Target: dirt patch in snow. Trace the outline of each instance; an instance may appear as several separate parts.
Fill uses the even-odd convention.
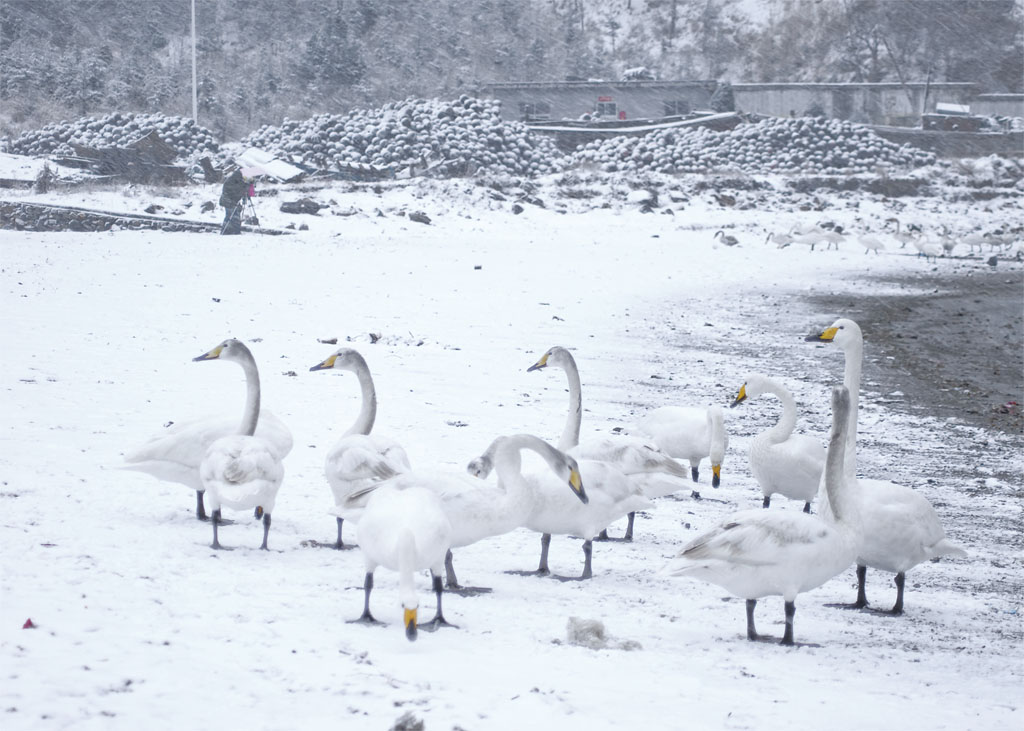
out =
[[[936,278],[933,293],[859,296],[847,294],[810,296],[808,301],[824,312],[841,312],[860,324],[865,338],[864,379],[877,383],[880,392],[904,394],[892,406],[915,415],[929,415],[943,420],[953,418],[978,427],[1020,435],[1024,426],[1024,361],[1020,347],[1024,339],[1024,271],[1000,269],[975,270],[971,276],[955,275]],[[920,277],[909,276],[879,280],[913,289],[920,289]]]

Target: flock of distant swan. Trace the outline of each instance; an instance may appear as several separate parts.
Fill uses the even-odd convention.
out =
[[[728,441],[721,407],[662,407],[645,414],[630,431],[580,442],[582,409],[580,375],[569,350],[553,346],[528,371],[559,368],[569,379],[569,414],[557,447],[529,434],[501,436],[467,466],[466,474],[433,474],[413,470],[405,451],[396,440],[372,432],[378,403],[366,359],[352,348],[341,348],[309,370],[353,371],[362,391],[361,408],[353,423],[326,455],[325,470],[337,520],[336,548],[346,548],[342,534],[344,522],[358,524],[358,544],[365,561],[363,613],[355,622],[379,623],[369,611],[374,572],[380,566],[397,571],[405,634],[415,640],[418,630],[450,626],[442,612],[443,590],[471,593],[489,590],[459,585],[452,550],[523,527],[541,534],[540,563],[532,574],[549,575],[548,554],[552,534],[582,537],[585,568],[577,580],[592,577],[592,543],[613,521],[629,516],[625,540],[632,540],[634,512],[651,508],[654,500],[697,483],[701,461],[709,459],[716,487]],[[897,597],[891,613],[903,613],[905,573],[923,561],[947,555],[966,557],[965,551],[946,539],[934,507],[916,491],[889,481],[856,477],[856,432],[863,343],[860,327],[847,318],[806,339],[838,345],[845,353],[844,385],[833,387],[831,432],[827,449],[815,438],[793,433],[798,414],[792,394],[779,382],[760,374],[747,377],[732,406],[771,393],[780,400],[783,412],[777,424],[751,440],[748,465],[763,493],[763,509],[735,512],[685,545],[663,570],[665,574],[694,577],[718,585],[746,601],[747,633],[751,640],[765,639],[755,630],[754,611],[758,598],[781,594],[785,609],[783,644],[792,645],[796,595],[817,587],[856,563],[859,593],[853,607],[866,608],[865,579],[868,566],[896,575]],[[218,549],[223,508],[251,511],[263,522],[262,549],[267,549],[275,498],[283,480],[283,461],[293,447],[290,431],[276,416],[261,408],[259,373],[252,353],[241,341],[229,338],[194,361],[236,361],[246,374],[247,396],[241,422],[218,417],[174,425],[126,455],[124,467],[189,486],[196,492],[196,516],[213,524],[213,548]],[[437,610],[430,622],[419,623],[415,574],[429,569]],[[804,503],[804,511],[767,510],[776,493]],[[522,452],[539,454],[548,469],[523,472]]]
[[[817,246],[839,249],[840,244],[848,241],[851,236],[864,250],[865,255],[874,251],[876,255],[887,248],[886,240],[902,249],[909,245],[917,251],[917,256],[930,261],[952,256],[958,246],[967,245],[971,254],[985,252],[985,246],[989,247],[989,254],[999,253],[1024,261],[1024,247],[1020,229],[985,232],[973,232],[958,236],[945,227],[930,234],[914,223],[902,228],[898,218],[888,218],[884,224],[895,223],[895,230],[888,233],[866,231],[855,235],[845,231],[843,226],[829,221],[813,224],[798,225],[785,232],[768,232],[764,243],[774,243],[779,249],[794,246],[808,246],[812,252]],[[726,246],[735,246],[741,243],[737,237],[720,230],[712,237]]]

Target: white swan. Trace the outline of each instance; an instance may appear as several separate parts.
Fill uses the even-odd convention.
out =
[[[856,501],[849,492],[843,471],[843,458],[850,400],[849,392],[844,387],[835,387],[832,397],[833,420],[825,476],[825,486],[834,509],[834,520],[830,522],[802,512],[752,510],[737,512],[686,545],[663,571],[672,575],[693,577],[713,583],[746,600],[747,634],[750,640],[759,640],[754,623],[754,611],[758,598],[779,594],[784,598],[785,628],[782,644],[792,645],[796,595],[819,586],[848,567],[857,555],[860,525]]]
[[[844,384],[851,394],[851,403],[845,461],[846,480],[855,481],[864,530],[863,544],[857,558],[858,596],[852,607],[861,608],[868,605],[865,590],[866,568],[870,567],[896,574],[897,597],[891,613],[897,615],[903,612],[905,573],[921,562],[947,555],[966,557],[965,550],[946,539],[936,511],[927,499],[910,488],[889,481],[856,478],[856,437],[859,393],[863,355],[863,339],[861,329],[854,321],[844,318],[838,320],[820,334],[807,336],[808,341],[833,342],[843,350],[845,357]],[[823,500],[821,510],[825,517],[829,516],[829,503]]]
[[[714,236],[715,239],[720,237],[723,244],[730,247],[735,246],[739,244],[739,240],[734,236],[729,234],[725,234],[724,230],[718,230]]]
[[[379,624],[369,611],[374,572],[379,565],[399,573],[399,595],[403,610],[403,623],[407,638],[411,641],[417,638],[418,601],[414,583],[414,573],[427,569],[431,570],[433,590],[436,596],[436,616],[421,628],[430,630],[442,626],[451,626],[442,614],[442,587],[440,573],[452,539],[452,526],[436,493],[423,487],[408,487],[403,489],[385,485],[373,491],[367,500],[359,524],[359,546],[363,554],[365,565],[363,614],[354,622]]]
[[[267,440],[255,435],[259,410],[259,377],[254,360],[248,348],[238,340],[228,339],[203,355],[195,357],[194,361],[231,360],[241,363],[246,370],[250,393],[254,388],[256,393],[256,408],[247,411],[247,417],[236,434],[219,438],[209,446],[199,468],[201,482],[211,506],[211,522],[213,526],[213,548],[221,549],[218,539],[218,525],[221,521],[221,507],[225,506],[238,510],[254,509],[256,518],[262,518],[264,529],[261,549],[266,550],[272,512],[284,473],[281,456],[275,446]]]
[[[579,441],[582,419],[581,383],[577,364],[569,351],[561,346],[553,346],[526,372],[552,367],[561,368],[566,373],[569,389],[569,411],[557,448],[578,459],[595,460],[610,463],[620,471],[647,497],[663,496],[682,488],[688,475],[685,468],[657,447],[652,440],[621,434],[590,438],[583,442]],[[623,540],[632,541],[635,513],[627,515],[628,521]],[[601,539],[607,539],[607,533],[602,531]]]
[[[885,244],[875,236],[871,234],[858,235],[857,240],[865,249],[865,255],[874,250],[877,256],[881,250],[885,249]]]
[[[592,578],[592,540],[605,526],[631,512],[651,507],[651,503],[637,492],[622,473],[607,463],[590,460],[576,461],[567,456],[587,487],[585,492],[580,488],[566,491],[562,480],[553,479],[549,472],[522,474],[520,453],[521,449],[532,449],[543,455],[559,452],[543,441],[529,435],[518,435],[514,437],[498,437],[483,454],[469,463],[467,469],[474,476],[485,479],[493,469],[497,471],[499,487],[507,491],[523,491],[530,495],[532,503],[530,512],[521,525],[542,535],[542,554],[537,572],[514,572],[550,575],[547,558],[551,534],[574,535],[583,538],[584,568],[578,579]]]
[[[901,230],[899,218],[892,217],[884,220],[887,222],[895,222],[896,226],[896,230],[892,237],[900,242],[900,248],[905,248],[907,243],[911,243],[920,236],[920,228],[912,225],[907,228],[917,230]]]
[[[203,498],[204,489],[199,473],[199,466],[211,444],[221,437],[239,433],[239,422],[236,418],[216,416],[175,424],[125,455],[122,469],[144,472],[158,479],[182,484],[196,491],[196,517],[201,520],[207,519]],[[247,395],[242,418],[243,425],[257,418],[256,434],[273,446],[279,459],[284,459],[292,449],[293,439],[289,429],[273,414],[260,408],[260,386],[255,363],[248,348],[235,348],[234,343],[241,345],[238,340],[228,340],[220,346],[223,350],[222,360],[236,360],[244,371],[247,383]]]
[[[782,414],[776,425],[756,436],[751,443],[749,457],[751,471],[762,490],[764,508],[769,508],[772,494],[779,493],[791,499],[804,501],[804,512],[810,513],[810,504],[818,491],[825,464],[826,450],[818,440],[810,436],[793,433],[797,418],[796,403],[790,391],[777,381],[756,373],[747,378],[732,406],[766,393],[774,394],[782,403]]]
[[[376,393],[369,369],[363,356],[354,349],[341,348],[320,363],[310,368],[310,371],[335,369],[355,372],[361,391],[361,408],[354,422],[329,451],[325,459],[325,474],[334,498],[335,510],[341,510],[351,494],[361,491],[371,484],[411,470],[409,461],[404,449],[393,439],[371,433],[375,421],[377,405]],[[343,515],[336,517],[337,533],[335,548],[340,549],[348,548],[342,540]],[[359,510],[347,514],[350,520],[358,522]]]
[[[450,550],[476,543],[485,538],[505,534],[521,526],[528,518],[535,506],[535,497],[532,491],[522,483],[488,484],[464,474],[409,472],[382,483],[370,485],[360,493],[353,493],[347,500],[348,507],[362,503],[381,486],[399,490],[422,488],[431,490],[440,500],[441,505],[451,524]],[[535,436],[525,434],[497,439],[491,446],[495,449],[504,444],[503,457],[511,459],[505,451],[512,450],[517,461],[520,449],[531,449],[548,463],[551,478],[561,491],[585,502],[587,498],[576,462]],[[452,553],[449,549],[445,562],[447,589],[464,594],[474,594],[489,591],[481,588],[460,586],[454,569]],[[360,521],[358,532],[361,541],[365,530]]]
[[[639,419],[637,429],[650,437],[662,451],[674,458],[689,460],[693,482],[699,481],[699,464],[706,456],[710,459],[713,474],[712,486],[716,488],[720,485],[721,469],[728,443],[728,435],[725,429],[723,412],[720,406],[694,407],[667,406],[656,408]],[[693,497],[700,498],[699,490],[692,490]]]

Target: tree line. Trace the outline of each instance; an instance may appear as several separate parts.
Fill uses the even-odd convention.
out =
[[[988,91],[1023,91],[1022,0],[766,0],[764,17],[753,23],[739,0],[241,0],[196,0],[199,122],[224,139],[235,139],[262,125],[416,96],[448,98],[475,91],[483,82],[621,78],[627,70],[642,67],[653,78],[734,81],[975,81]],[[192,115],[191,0],[0,0],[0,137],[58,121],[119,111]]]

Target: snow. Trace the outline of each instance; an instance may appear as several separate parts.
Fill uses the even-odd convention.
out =
[[[854,295],[932,292],[939,274],[984,275],[984,258],[925,262],[891,241],[880,256],[867,256],[850,240],[839,252],[765,246],[765,232],[829,217],[851,228],[859,217],[885,218],[882,202],[827,200],[826,212],[720,208],[708,191],[665,213],[643,213],[624,191],[607,210],[579,201],[533,206],[516,215],[486,187],[442,181],[303,190],[332,206],[317,216],[288,216],[275,210],[294,190],[255,200],[264,227],[305,221],[310,229],[290,236],[214,235],[120,231],[102,234],[0,232],[4,334],[0,465],[3,555],[0,582],[0,700],[4,728],[387,728],[408,711],[432,729],[581,728],[1007,728],[1021,726],[1020,482],[1020,439],[906,413],[866,382],[861,395],[861,471],[907,483],[933,500],[950,539],[966,547],[970,558],[923,564],[908,574],[905,617],[842,611],[824,605],[854,599],[853,568],[797,600],[796,650],[745,640],[744,602],[711,585],[658,573],[681,545],[734,510],[760,506],[761,497],[745,459],[751,437],[778,418],[770,398],[727,411],[730,444],[719,491],[702,483],[703,501],[669,497],[638,518],[634,543],[594,543],[594,580],[572,584],[506,574],[537,565],[539,537],[522,529],[456,551],[455,565],[463,583],[493,587],[488,596],[444,596],[445,615],[457,626],[408,642],[402,630],[397,576],[380,569],[371,602],[386,628],[347,624],[362,611],[363,563],[358,551],[328,550],[335,528],[323,454],[357,415],[359,391],[352,374],[308,371],[337,347],[320,341],[337,338],[365,354],[380,397],[376,430],[404,443],[414,467],[460,471],[499,434],[529,432],[557,441],[568,405],[561,373],[525,371],[552,344],[572,348],[583,381],[583,436],[607,433],[659,405],[728,404],[751,371],[782,379],[798,399],[800,430],[823,436],[828,429],[828,388],[841,380],[842,354],[802,339],[844,314],[810,308],[806,296],[837,291]],[[194,498],[186,488],[117,469],[124,453],[168,423],[211,413],[240,414],[245,388],[237,366],[190,362],[229,335],[249,343],[261,368],[264,402],[295,434],[265,553],[260,523],[240,512],[219,534],[230,553],[210,550],[211,528],[193,518]],[[98,188],[22,198],[132,211],[156,201],[196,219],[220,220],[221,210],[199,215],[198,202],[218,198],[213,186],[190,191]],[[967,204],[905,199],[901,219],[989,227],[1020,219],[1020,201],[994,211]],[[579,540],[556,535],[551,542],[552,571],[573,575],[583,566]],[[781,637],[782,600],[768,597],[756,607],[759,631]],[[886,608],[896,596],[891,576],[868,571],[868,599]],[[580,626],[599,629],[605,650],[570,642]],[[417,576],[422,617],[434,614],[428,576]],[[945,465],[978,465],[978,480],[963,484]],[[718,246],[712,235],[723,228],[741,239],[738,247]],[[800,510],[801,504],[778,499],[771,510]],[[1002,272],[1019,276],[1021,264],[1001,261]],[[429,226],[400,214],[425,211]]]

